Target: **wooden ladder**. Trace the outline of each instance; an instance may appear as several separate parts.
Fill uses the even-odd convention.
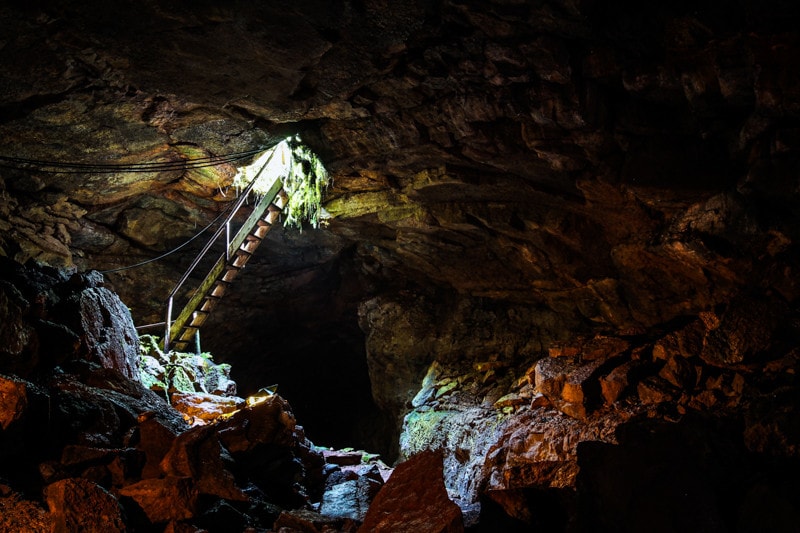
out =
[[[172,291],[168,299],[164,338],[162,343],[164,351],[171,349],[184,352],[195,340],[199,330],[230,285],[269,232],[273,225],[279,222],[280,215],[288,200],[280,177],[275,177],[266,194],[260,197],[248,218],[232,238],[230,236],[230,221],[242,204],[263,170],[269,164],[268,160],[242,195],[225,222],[210,240]],[[208,250],[221,234],[221,229],[225,229],[226,239],[226,250],[219,258],[173,322],[171,318],[174,299],[180,288]]]

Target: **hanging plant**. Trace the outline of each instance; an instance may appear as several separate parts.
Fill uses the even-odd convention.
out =
[[[302,230],[305,222],[318,229],[321,221],[322,205],[322,197],[330,182],[329,174],[320,160],[308,147],[302,144],[298,135],[283,141],[257,159],[252,165],[239,170],[234,180],[234,186],[241,191],[252,181],[263,165],[267,165],[252,190],[255,195],[265,195],[276,178],[281,179],[289,200],[284,209],[284,226],[293,227]]]
[[[289,198],[288,204],[285,208],[285,216],[284,225],[301,229],[304,222],[308,222],[314,229],[320,226],[322,196],[330,181],[329,174],[317,156],[307,147],[301,143],[299,137],[288,140],[291,156],[291,160],[287,176],[283,179],[284,188]]]

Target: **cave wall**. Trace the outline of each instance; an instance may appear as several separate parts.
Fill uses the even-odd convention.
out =
[[[50,161],[139,162],[245,151],[299,132],[334,176],[324,204],[330,216],[321,230],[275,230],[203,333],[202,346],[234,366],[234,376],[245,391],[278,382],[310,430],[338,445],[353,439],[400,458],[427,447],[444,447],[447,485],[467,513],[497,512],[518,524],[565,527],[566,516],[590,516],[603,506],[603,470],[636,443],[637,427],[653,426],[666,442],[707,423],[713,428],[699,441],[733,443],[724,458],[745,463],[744,473],[766,470],[765,478],[716,476],[709,492],[724,500],[729,482],[747,485],[731,506],[706,506],[710,526],[733,528],[736,521],[712,517],[743,513],[742,524],[758,523],[748,511],[786,489],[778,471],[793,471],[797,457],[796,402],[800,189],[798,151],[798,8],[790,2],[674,2],[661,6],[628,1],[324,1],[265,4],[198,2],[191,11],[152,2],[7,4],[0,8],[4,81],[0,89],[0,155]],[[0,252],[20,262],[32,260],[69,269],[111,269],[154,257],[185,241],[220,212],[232,197],[233,164],[209,170],[74,175],[4,159],[0,174]],[[198,247],[137,269],[105,274],[139,324],[162,320],[164,297]],[[648,442],[666,469],[702,461],[703,455],[668,454],[659,442]],[[626,487],[648,481],[625,469]],[[609,515],[599,514],[591,527],[611,528]],[[550,501],[553,515],[530,513]],[[628,511],[630,502],[617,499],[611,508]]]

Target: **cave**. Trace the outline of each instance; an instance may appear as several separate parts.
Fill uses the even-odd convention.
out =
[[[421,531],[705,532],[795,531],[800,520],[800,386],[800,302],[800,6],[785,0],[637,2],[626,0],[331,0],[194,2],[9,0],[0,6],[0,484],[0,531],[224,532]],[[243,207],[230,217],[229,233],[264,226],[256,244],[181,350],[169,350],[169,325],[218,259],[233,265],[227,244],[207,243],[212,231],[231,242],[221,221],[237,201]],[[311,216],[297,218],[286,176],[270,198],[245,192],[239,178],[287,138],[305,155],[297,168],[317,169],[320,204]],[[184,276],[172,315],[167,300]]]

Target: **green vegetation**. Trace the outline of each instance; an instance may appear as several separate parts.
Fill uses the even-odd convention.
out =
[[[291,164],[288,175],[283,179],[284,187],[289,197],[289,202],[285,209],[286,214],[285,225],[301,228],[304,221],[308,222],[315,228],[319,228],[323,192],[329,186],[330,180],[329,174],[315,154],[300,142],[299,137],[289,141],[292,155]]]
[[[321,206],[323,194],[330,183],[330,176],[318,157],[300,141],[299,136],[294,136],[283,141],[257,159],[253,164],[240,170],[234,179],[234,185],[240,189],[245,188],[254,178],[263,165],[269,161],[253,189],[255,195],[266,194],[275,179],[281,179],[289,200],[284,209],[284,225],[301,229],[306,222],[316,229],[320,226],[322,210]]]
[[[139,337],[140,345],[140,354],[139,367],[142,384],[151,390],[163,392],[169,401],[169,394],[175,392],[192,393],[196,392],[209,393],[220,393],[229,379],[230,365],[214,363],[211,354],[207,353],[198,354],[174,351],[164,352],[159,348],[159,338],[149,335],[144,335]]]

